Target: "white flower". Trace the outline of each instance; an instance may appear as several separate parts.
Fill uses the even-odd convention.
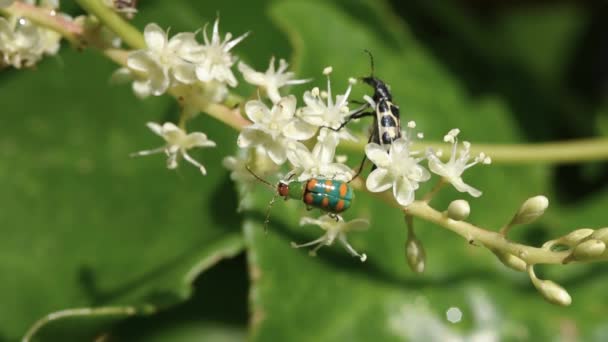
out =
[[[145,26],[144,38],[148,48],[132,52],[128,57],[127,66],[136,73],[133,89],[138,96],[144,97],[150,95],[158,96],[166,92],[169,87],[177,83],[191,84],[196,81],[194,65],[186,60],[198,47],[194,33],[187,32],[178,34],[169,39],[167,33],[154,22]]]
[[[411,204],[414,200],[414,193],[419,187],[418,183],[427,181],[430,177],[430,173],[423,167],[417,164],[424,158],[415,158],[411,157],[417,152],[410,152],[409,142],[405,138],[400,138],[392,142],[388,153],[380,145],[373,143],[368,144],[365,149],[367,157],[375,164],[377,168],[369,174],[366,183],[368,190],[372,192],[383,192],[393,187],[393,194],[398,203],[403,206]]]
[[[199,168],[202,174],[206,174],[206,168],[190,156],[186,150],[196,147],[216,147],[215,142],[209,140],[205,134],[200,132],[187,133],[172,123],[167,122],[162,125],[152,122],[146,124],[152,131],[163,138],[168,143],[164,146],[156,149],[137,152],[132,154],[132,156],[144,156],[157,153],[165,152],[167,155],[167,167],[174,170],[178,165],[178,160],[179,154],[188,162]]]
[[[316,126],[325,126],[337,129],[350,114],[347,101],[354,83],[354,79],[349,79],[349,85],[346,91],[343,95],[336,95],[335,103],[332,96],[331,87],[331,83],[329,75],[332,71],[331,67],[326,67],[324,73],[327,77],[327,92],[322,92],[316,87],[311,90],[305,92],[303,98],[306,106],[299,110],[298,115],[305,121]]]
[[[61,36],[55,32],[38,26],[26,19],[17,17],[10,17],[7,19],[0,17],[0,64],[10,65],[16,68],[29,67],[33,66],[45,55],[52,55],[57,53]]]
[[[246,64],[239,61],[238,68],[247,82],[265,89],[268,96],[274,104],[281,99],[278,89],[284,86],[289,85],[303,84],[310,81],[310,79],[301,79],[299,80],[293,79],[296,75],[292,72],[286,72],[288,65],[284,59],[279,59],[279,67],[275,70],[275,57],[273,56],[270,60],[269,66],[265,73],[256,71]]]
[[[0,53],[2,57],[2,62],[7,65],[11,65],[16,68],[27,67],[32,66],[41,59],[41,55],[37,53],[36,48],[40,39],[37,27],[27,20],[23,19],[10,18],[10,21],[0,16]]]
[[[267,154],[275,163],[280,165],[285,162],[287,145],[290,140],[306,140],[312,137],[316,131],[315,127],[304,122],[294,116],[296,105],[296,98],[292,95],[283,98],[270,109],[263,102],[256,100],[248,101],[245,106],[245,111],[248,117],[254,124],[245,128],[239,136],[237,142],[238,146],[242,148],[255,147],[262,147]]]
[[[248,36],[248,32],[234,39],[231,33],[226,33],[223,42],[220,37],[218,28],[219,22],[219,18],[214,22],[211,40],[208,39],[206,27],[203,30],[204,44],[199,46],[196,53],[188,59],[196,65],[196,75],[199,80],[203,82],[208,82],[214,80],[227,84],[234,88],[238,83],[234,75],[230,69],[237,60],[229,51]]]
[[[358,230],[363,230],[369,227],[369,221],[362,219],[356,219],[346,222],[339,216],[322,215],[319,219],[315,219],[307,217],[303,217],[300,221],[300,225],[317,225],[327,232],[318,239],[302,244],[291,243],[292,247],[297,248],[312,246],[316,247],[310,251],[310,255],[316,255],[317,250],[324,246],[328,246],[332,245],[336,238],[352,256],[357,256],[363,263],[367,258],[366,254],[360,254],[351,246],[347,240],[346,234],[351,231]]]
[[[15,0],[0,0],[0,8],[2,8],[10,6],[14,1]]]
[[[290,143],[287,153],[287,157],[292,164],[296,167],[295,171],[298,176],[298,180],[301,181],[313,178],[329,178],[344,181],[350,181],[353,175],[351,169],[346,165],[339,163],[334,163],[335,146],[333,151],[325,147],[322,141],[318,141],[311,153],[305,145],[299,142],[294,142]]]
[[[474,158],[473,162],[469,163],[470,155],[470,151],[471,143],[464,141],[462,144],[463,146],[457,158],[457,144],[458,146],[457,135],[461,132],[457,129],[453,129],[444,137],[444,141],[452,143],[451,156],[447,163],[443,163],[432,149],[427,150],[427,157],[430,170],[434,173],[443,177],[446,181],[450,183],[460,192],[466,192],[475,197],[481,196],[482,192],[465,183],[462,179],[462,173],[469,168],[479,163],[486,164],[491,164],[491,159],[483,153]]]

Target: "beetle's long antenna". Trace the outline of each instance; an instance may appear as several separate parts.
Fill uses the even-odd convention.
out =
[[[274,191],[276,190],[274,185],[273,185],[269,182],[263,179],[254,173],[252,169],[248,166],[250,165],[245,165],[246,168],[255,178],[268,186]]]
[[[271,209],[275,202],[278,194],[275,194],[269,203],[267,207],[266,216],[264,223],[264,232],[267,233],[268,229],[268,225],[270,221],[270,213]]]
[[[369,50],[365,49],[364,48],[364,52],[368,54],[370,58],[371,72],[370,78],[374,76],[374,61],[372,53]]]

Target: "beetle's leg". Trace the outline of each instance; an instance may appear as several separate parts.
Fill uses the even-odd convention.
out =
[[[353,180],[357,178],[361,173],[367,160],[367,156],[365,153],[358,169],[355,174],[349,182],[349,183]],[[374,128],[368,140],[368,144],[377,140],[378,133],[377,130],[376,125],[374,125]]]
[[[347,117],[345,121],[337,128],[334,128],[326,126],[322,126],[321,128],[325,128],[329,129],[333,131],[338,131],[342,129],[345,126],[352,120],[361,118],[369,116],[375,116],[375,112],[371,112],[371,111],[366,112],[367,107],[364,108],[360,111],[356,112]]]

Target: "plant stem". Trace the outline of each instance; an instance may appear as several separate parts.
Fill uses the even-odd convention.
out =
[[[77,3],[86,11],[91,14],[96,16],[99,20],[124,41],[129,46],[134,49],[140,49],[146,46],[142,33],[136,28],[130,24],[121,16],[99,0],[76,0]]]
[[[476,155],[483,152],[492,158],[492,163],[511,164],[571,164],[589,161],[608,160],[608,138],[588,138],[584,139],[554,142],[527,144],[473,144],[471,147],[471,155]],[[436,150],[443,149],[448,145],[440,143],[414,143],[413,149],[425,149],[429,147]],[[364,149],[364,144],[359,142],[345,141],[341,146],[347,150],[352,151],[360,151]],[[445,159],[450,156],[444,156]]]
[[[531,144],[476,144],[472,146],[471,154],[477,154],[483,151],[491,157],[494,163],[513,164],[553,164],[576,163],[608,159],[608,138],[591,138],[577,140]],[[47,10],[18,2],[2,11],[9,14],[18,14],[51,29],[55,30],[69,40],[78,42],[83,29],[78,25],[53,15]],[[143,35],[113,11],[98,0],[76,0],[81,6],[97,16],[128,44],[135,48],[144,47]],[[239,103],[243,99],[231,93],[227,101],[228,105],[198,103],[198,109],[240,131],[251,123],[240,115],[238,109],[232,108],[232,104]],[[119,49],[106,49],[102,51],[108,58],[121,65],[125,66],[127,52]],[[345,141],[340,146],[347,150],[359,152],[363,150],[364,144]],[[436,149],[444,148],[446,144],[436,143],[428,143],[423,145],[419,143],[413,147],[422,149],[428,147]]]
[[[0,13],[18,17],[23,17],[39,25],[54,31],[58,33],[73,44],[77,46],[82,43],[81,38],[83,31],[82,27],[63,17],[57,12],[51,9],[38,7],[22,2],[15,2],[10,6],[1,10]]]
[[[80,308],[68,309],[54,312],[47,315],[34,323],[28,330],[22,339],[23,342],[29,342],[37,333],[37,332],[47,324],[53,321],[69,317],[94,316],[132,316],[136,314],[151,314],[156,310],[152,307],[140,309],[132,306],[126,306],[124,307],[109,307],[87,308]]]

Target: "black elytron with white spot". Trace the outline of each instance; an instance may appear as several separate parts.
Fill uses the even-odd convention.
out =
[[[374,115],[374,127],[370,136],[370,142],[374,142],[379,144],[388,149],[393,141],[401,137],[401,131],[399,107],[392,102],[392,96],[385,83],[372,75],[373,76],[363,77],[363,81],[374,88],[374,94],[370,101],[368,100],[370,106],[374,107],[375,111],[371,113],[366,113],[369,115]],[[351,116],[349,120],[353,117]]]
[[[372,54],[367,50],[363,50],[370,56],[371,70],[371,75],[360,79],[364,82],[369,85],[374,89],[374,93],[372,97],[366,96],[365,98],[367,105],[347,117],[345,121],[336,129],[330,128],[333,130],[339,130],[354,119],[370,116],[374,116],[374,123],[371,130],[368,142],[373,142],[383,146],[387,151],[393,142],[401,137],[401,128],[399,107],[393,102],[391,93],[387,85],[381,80],[374,76],[374,62]],[[361,171],[366,160],[366,156],[364,156],[359,169],[353,179],[357,177]],[[370,107],[375,110],[369,111]]]

